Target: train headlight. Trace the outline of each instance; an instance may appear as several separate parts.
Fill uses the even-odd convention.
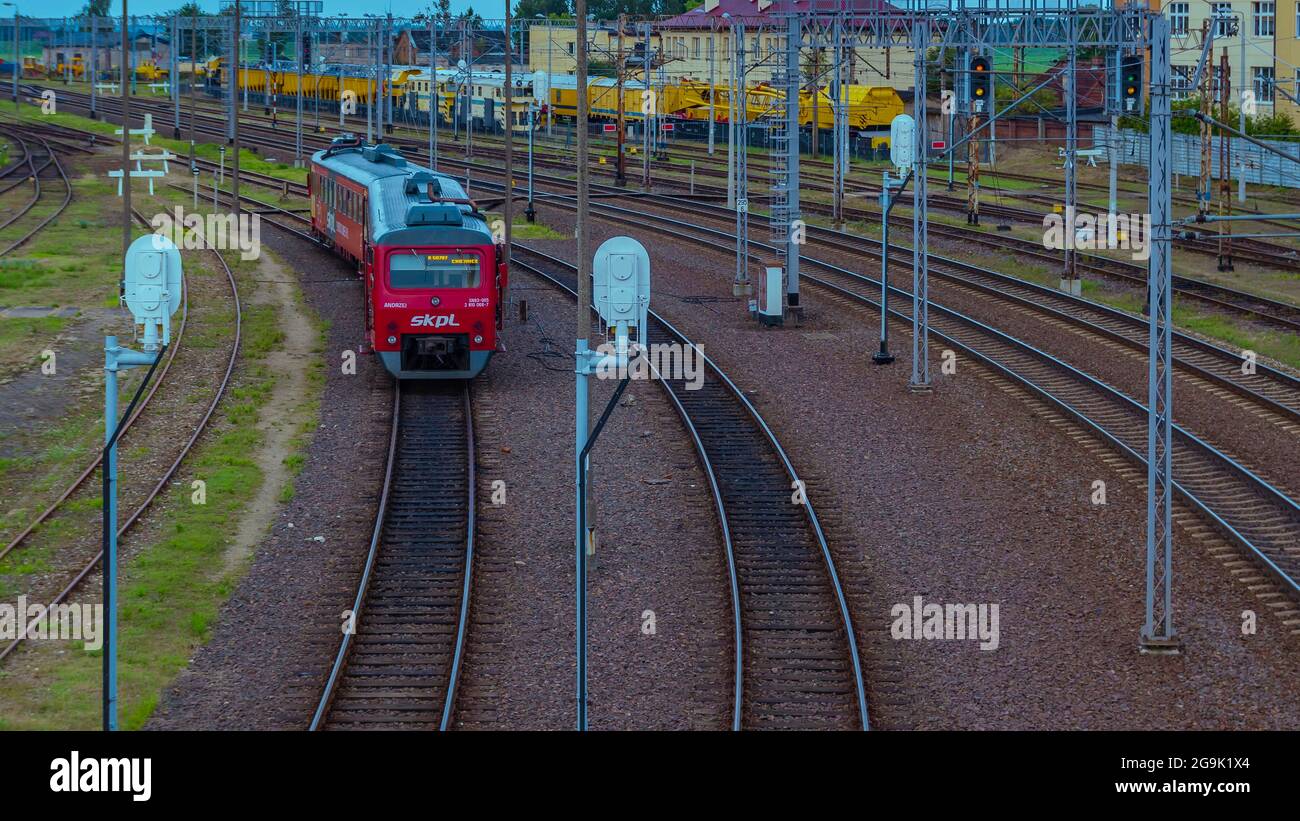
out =
[[[397,340],[397,336],[391,336],[391,335],[387,338],[387,342],[390,344],[396,344]]]
[[[481,344],[484,338],[480,335],[476,335],[472,338],[475,344]]]
[[[439,306],[441,301],[438,296],[433,296],[431,299],[431,306],[435,307]]]

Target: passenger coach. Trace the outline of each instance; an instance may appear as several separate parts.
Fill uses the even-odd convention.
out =
[[[368,145],[349,134],[334,140],[330,148],[313,155],[308,181],[314,234],[341,256],[357,264],[364,283],[367,342],[389,372],[399,379],[465,379],[480,374],[496,349],[508,273],[501,247],[495,243],[484,217],[455,179],[409,163],[389,145]]]

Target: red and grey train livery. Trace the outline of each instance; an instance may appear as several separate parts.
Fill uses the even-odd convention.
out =
[[[399,379],[468,379],[483,371],[496,348],[508,275],[501,247],[495,243],[487,222],[456,179],[410,163],[388,145],[366,145],[359,139],[346,134],[313,156],[309,176],[313,231],[340,255],[358,264],[365,287],[367,341],[389,372]]]

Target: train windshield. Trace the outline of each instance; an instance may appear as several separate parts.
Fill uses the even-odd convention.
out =
[[[422,289],[477,288],[480,283],[481,258],[477,253],[468,251],[445,252],[413,251],[395,253],[390,258],[390,286],[395,289]]]

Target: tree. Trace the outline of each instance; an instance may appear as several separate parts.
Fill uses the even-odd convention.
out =
[[[91,16],[106,17],[110,16],[111,10],[111,0],[87,0],[80,13],[80,16]]]
[[[571,13],[570,6],[568,0],[518,0],[513,11],[515,17],[521,19],[531,19],[540,15],[544,17],[568,17]]]
[[[483,26],[484,21],[482,17],[470,6],[455,18],[458,21],[465,21],[468,27],[473,28],[479,28]]]
[[[434,8],[436,12],[436,19],[445,25],[452,20],[452,15],[451,11],[450,0],[436,0]]]

